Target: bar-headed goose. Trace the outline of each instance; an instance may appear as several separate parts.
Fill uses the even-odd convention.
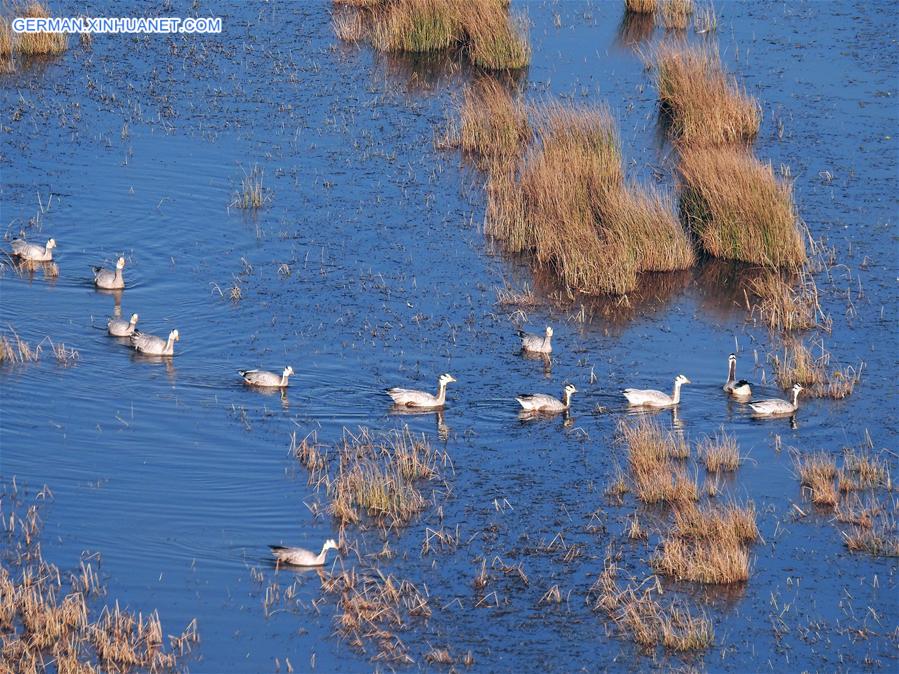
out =
[[[174,329],[169,334],[166,341],[157,336],[136,331],[130,337],[131,345],[139,352],[150,355],[165,356],[170,356],[174,355],[174,342],[180,339],[178,330]]]
[[[682,385],[692,382],[685,376],[679,373],[674,381],[673,395],[669,395],[663,392],[656,390],[626,389],[622,392],[630,405],[657,408],[663,408],[672,407],[678,405],[680,401],[680,390]]]
[[[129,321],[119,318],[110,318],[107,325],[109,335],[119,337],[129,337],[135,332],[135,328],[139,318],[138,314],[134,312],[131,316]]]
[[[728,359],[728,376],[725,384],[722,389],[733,397],[743,399],[751,397],[751,388],[749,382],[745,380],[736,381],[735,377],[736,363],[736,358],[735,354],[731,353]]]
[[[288,387],[288,378],[295,373],[292,367],[288,365],[284,369],[281,375],[269,371],[257,370],[240,370],[238,371],[246,384],[259,387],[268,388],[283,388]]]
[[[526,412],[552,413],[556,413],[565,411],[569,409],[571,404],[571,396],[578,391],[572,384],[568,384],[564,387],[561,400],[547,394],[521,394],[515,398]]]
[[[450,374],[442,374],[438,380],[438,392],[436,396],[428,392],[401,388],[390,388],[385,391],[393,400],[396,405],[409,408],[428,409],[438,409],[443,407],[445,403],[447,384],[456,381]]]
[[[522,345],[522,350],[526,352],[544,354],[550,354],[552,351],[551,339],[553,335],[553,327],[547,326],[544,335],[538,335],[527,333],[521,330],[518,331],[518,334],[521,339]]]
[[[321,552],[317,554],[303,548],[274,545],[269,546],[277,562],[295,566],[312,567],[323,566],[325,562],[328,549],[339,550],[336,540],[329,539],[324,542]]]
[[[115,270],[109,270],[99,267],[92,267],[95,276],[94,282],[97,287],[103,289],[123,289],[125,285],[122,271],[125,265],[125,257],[119,257],[116,263]]]
[[[50,238],[44,246],[38,244],[30,243],[22,239],[16,239],[11,242],[12,254],[29,261],[42,262],[52,261],[52,251],[57,245],[54,239]]]
[[[780,399],[768,399],[749,402],[754,416],[785,416],[794,414],[798,408],[798,398],[799,394],[804,388],[798,383],[791,388],[791,401]]]

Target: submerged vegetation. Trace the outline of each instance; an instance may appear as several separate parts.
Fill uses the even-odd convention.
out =
[[[514,70],[527,66],[530,60],[530,48],[527,36],[527,27],[523,18],[510,16],[507,3],[496,0],[373,0],[362,2],[355,0],[334,0],[336,8],[332,24],[339,39],[356,42],[366,39],[379,51],[416,53],[453,50],[476,66],[490,70]]]

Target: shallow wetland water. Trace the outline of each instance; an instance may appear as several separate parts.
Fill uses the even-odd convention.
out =
[[[865,365],[861,382],[848,399],[804,399],[795,420],[758,421],[722,394],[727,354],[738,348],[739,375],[753,381],[758,395],[780,395],[767,357],[783,348],[723,280],[738,272],[719,262],[645,280],[645,299],[625,306],[579,298],[555,302],[552,283],[483,235],[484,176],[439,140],[473,72],[449,59],[392,56],[337,41],[330,25],[331,3],[202,3],[200,14],[224,17],[221,36],[95,36],[90,51],[74,40],[60,57],[19,62],[14,73],[0,75],[0,219],[8,238],[57,239],[58,278],[5,269],[0,279],[0,329],[34,343],[48,337],[78,351],[77,362],[63,368],[46,348],[39,362],[0,367],[0,472],[3,482],[53,490],[41,510],[43,555],[64,570],[77,568],[83,551],[98,553],[109,600],[142,611],[157,609],[167,635],[197,619],[201,640],[185,663],[192,672],[273,671],[288,659],[296,672],[434,668],[424,654],[445,647],[459,661],[470,650],[473,671],[631,671],[687,665],[712,671],[896,669],[899,614],[896,559],[848,551],[832,511],[820,510],[803,498],[793,454],[871,445],[896,472],[896,363],[897,75],[897,15],[890,3],[719,2],[717,38],[725,65],[762,104],[764,117],[754,153],[792,177],[799,212],[815,239],[827,239],[839,263],[816,277],[823,309],[834,321],[824,343],[838,365]],[[726,588],[662,581],[667,595],[689,598],[715,625],[715,646],[692,656],[643,650],[621,635],[588,595],[613,544],[626,578],[644,579],[659,535],[631,542],[625,532],[635,509],[647,524],[658,514],[627,495],[619,502],[604,493],[627,457],[615,428],[629,414],[619,391],[626,386],[667,389],[679,371],[691,378],[678,411],[652,415],[693,442],[724,427],[747,457],[733,477],[720,478],[721,500],[754,501],[762,539],[751,547],[750,581]],[[346,527],[344,557],[329,557],[328,571],[372,565],[427,592],[431,616],[407,618],[401,637],[415,665],[374,662],[378,645],[366,640],[364,653],[334,634],[337,595],[323,593],[319,574],[274,567],[267,545],[277,543],[315,548],[339,533],[323,492],[289,451],[292,433],[333,445],[348,430],[388,431],[406,426],[450,457],[440,479],[423,485],[431,504],[407,526],[387,533],[391,557],[375,558],[385,543],[380,531]],[[623,2],[512,2],[530,21],[532,65],[518,76],[528,101],[606,102],[618,124],[629,179],[671,186],[672,152],[657,124],[657,98],[651,74],[620,32]],[[104,330],[116,306],[154,335],[178,328],[177,355],[168,362],[140,358]],[[433,388],[441,372],[453,373],[445,414],[392,415],[386,386]],[[567,381],[579,388],[569,418],[520,420],[514,397],[519,392],[559,393]],[[552,366],[519,356],[515,328],[524,320],[532,332],[555,326]],[[236,369],[295,369],[286,397],[244,388]],[[268,203],[256,212],[229,208],[242,177],[261,169]],[[125,255],[127,290],[115,295],[92,288],[90,265],[112,265]],[[544,301],[520,311],[497,303],[497,288],[529,285]],[[191,15],[190,3],[116,5],[116,15]],[[102,3],[54,2],[56,16],[103,15]],[[458,530],[458,543],[422,553],[429,530]],[[489,577],[483,590],[472,587],[485,559]],[[646,50],[665,33],[660,27],[641,44]],[[540,600],[555,585],[561,602]],[[501,567],[522,567],[529,583]],[[703,484],[705,468],[688,463]],[[280,598],[265,605],[274,583]]]

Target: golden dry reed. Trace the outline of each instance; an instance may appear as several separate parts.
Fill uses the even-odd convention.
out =
[[[539,264],[550,267],[568,287],[587,293],[626,293],[636,289],[638,273],[690,268],[696,262],[691,241],[675,216],[668,200],[659,194],[644,193],[625,183],[617,131],[609,114],[604,108],[573,108],[551,105],[539,111],[536,129],[537,142],[526,153],[517,166],[493,170],[488,181],[487,233],[503,241],[512,252],[530,251]]]
[[[513,97],[508,88],[492,77],[484,77],[477,80],[464,91],[460,112],[459,129],[448,140],[449,145],[460,147],[463,151],[476,157],[483,167],[489,169],[496,165],[504,165],[517,158],[530,140],[531,132],[526,109],[519,96]]]
[[[772,267],[799,268],[807,259],[805,242],[798,225],[790,184],[777,179],[770,165],[764,164],[743,149],[720,147],[716,148],[691,148],[683,152],[678,170],[682,181],[681,213],[705,251],[715,257],[745,261]]]
[[[69,37],[64,33],[42,33],[25,33],[19,34],[15,50],[26,56],[51,55],[59,54],[66,50]],[[39,2],[34,1],[29,3],[20,15],[27,18],[50,18],[51,14],[47,8]]]
[[[761,109],[757,101],[738,86],[735,80],[724,72],[717,49],[707,46],[688,46],[678,43],[665,42],[659,47],[656,55],[657,67],[657,84],[662,111],[669,119],[671,136],[681,146],[707,146],[750,143],[758,133],[761,120]]]
[[[700,441],[697,446],[697,452],[709,472],[735,472],[739,467],[741,459],[735,437],[726,433],[723,429],[713,437],[706,438]]]
[[[788,390],[797,382],[805,388],[804,394],[810,397],[842,399],[851,395],[860,380],[864,364],[860,364],[858,368],[850,366],[834,369],[830,368],[830,354],[820,345],[821,356],[815,357],[807,346],[800,339],[790,339],[785,342],[783,355],[775,354],[771,358],[777,382],[784,390]]]
[[[791,281],[798,275],[790,273],[785,276],[780,270],[769,270],[748,281],[746,304],[751,314],[773,329],[786,331],[805,330],[820,326],[829,329],[829,320],[824,314],[820,306],[817,287],[810,273],[803,269],[799,274],[795,284]]]
[[[523,18],[510,16],[507,3],[490,0],[378,0],[369,2],[334,2],[340,6],[332,22],[338,38],[356,42],[367,38],[378,51],[419,53],[455,49],[476,66],[490,70],[512,70],[528,66],[531,54],[527,33],[527,26]]]
[[[643,419],[633,424],[624,421],[619,424],[619,432],[628,446],[628,458],[633,484],[633,492],[638,499],[646,503],[664,503],[675,504],[696,501],[699,495],[699,489],[695,477],[689,476],[685,467],[671,459],[684,457],[684,442],[674,434],[664,432],[656,422],[650,419]]]
[[[685,30],[690,24],[690,16],[694,13],[694,8],[692,0],[662,0],[661,15],[664,27],[669,30]]]
[[[635,13],[648,14],[654,14],[657,8],[657,0],[625,0],[625,5],[626,11]]]
[[[834,480],[837,470],[834,459],[826,453],[820,452],[807,455],[797,456],[794,462],[803,490],[815,505],[831,508],[837,505],[839,496]]]

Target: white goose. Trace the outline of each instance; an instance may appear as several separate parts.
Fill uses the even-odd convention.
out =
[[[436,396],[427,392],[402,388],[390,388],[385,391],[393,400],[396,405],[403,407],[423,409],[438,409],[443,407],[445,403],[446,391],[446,384],[457,381],[449,373],[440,375],[438,382],[438,392]]]
[[[283,371],[281,375],[269,371],[257,370],[238,370],[247,385],[268,388],[283,388],[288,387],[288,378],[295,373],[292,367],[288,365]]]
[[[99,267],[92,267],[95,276],[94,282],[97,287],[103,289],[123,289],[125,285],[122,271],[125,265],[125,257],[119,257],[116,263],[115,270],[109,270]]]
[[[679,374],[674,381],[673,395],[669,395],[657,390],[645,390],[629,388],[624,390],[623,393],[631,406],[639,406],[655,408],[666,408],[678,405],[680,401],[680,391],[682,384],[692,383],[686,376]]]
[[[327,551],[331,549],[339,550],[337,543],[332,538],[325,541],[321,551],[318,555],[310,551],[303,548],[274,545],[269,546],[277,562],[295,566],[312,567],[323,566],[325,562]]]
[[[518,334],[521,339],[523,351],[533,353],[548,354],[552,352],[551,339],[553,335],[553,328],[547,325],[544,335],[529,334],[521,330],[518,331]]]
[[[735,354],[731,353],[728,359],[728,376],[725,384],[722,389],[733,397],[743,399],[751,397],[751,388],[749,382],[745,380],[736,381],[735,377],[736,363],[736,358]]]
[[[139,318],[138,313],[133,313],[131,316],[129,321],[119,318],[110,318],[107,325],[109,335],[119,337],[129,337],[135,332],[135,328]]]
[[[798,408],[798,398],[799,394],[804,388],[798,383],[791,388],[791,401],[780,399],[768,399],[750,402],[749,404],[754,416],[763,416],[767,417],[792,415]]]
[[[40,262],[52,261],[52,251],[57,245],[54,239],[50,238],[44,246],[38,244],[30,243],[22,239],[16,239],[11,242],[12,252],[13,254],[25,260]]]
[[[180,340],[179,332],[176,328],[169,333],[167,341],[157,336],[136,331],[130,337],[131,345],[139,352],[150,355],[165,356],[170,356],[174,355],[174,342]]]
[[[564,387],[561,400],[546,394],[520,394],[516,399],[525,412],[554,413],[562,412],[569,409],[571,404],[571,396],[578,391],[572,384],[568,384]]]

